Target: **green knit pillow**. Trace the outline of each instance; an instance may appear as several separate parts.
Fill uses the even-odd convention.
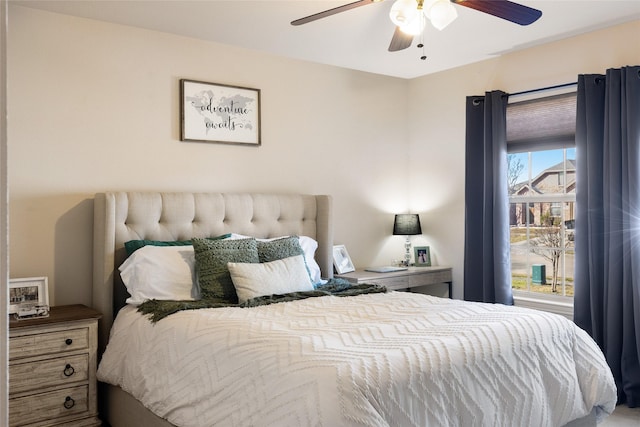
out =
[[[257,249],[260,263],[270,262],[299,255],[304,255],[304,252],[299,243],[299,238],[296,236],[291,236],[269,241],[257,241]]]
[[[176,241],[167,241],[145,240],[131,240],[124,243],[127,254],[128,257],[137,250],[143,247],[148,245],[157,246],[183,246],[192,245],[192,240]],[[230,233],[222,235],[208,238],[208,239],[212,240],[227,239],[232,235]]]
[[[269,241],[257,241],[257,247],[260,263],[275,261],[299,255],[303,255],[303,259],[305,260],[305,267],[312,283],[313,283],[313,278],[304,256],[305,254],[299,242],[299,237],[295,236],[292,236]]]
[[[238,303],[238,298],[227,266],[228,262],[259,263],[256,239],[226,240],[212,240],[197,238],[193,238],[192,242],[194,247],[196,263],[196,271],[200,286],[202,299],[213,299],[226,301],[232,303]]]

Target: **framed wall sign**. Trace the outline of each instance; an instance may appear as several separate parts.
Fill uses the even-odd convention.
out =
[[[414,249],[415,263],[414,265],[419,267],[422,266],[426,267],[431,266],[430,251],[430,247],[426,246],[415,246]]]
[[[354,266],[344,245],[337,245],[333,247],[333,259],[334,267],[337,273],[341,274],[354,271],[355,270]]]
[[[230,143],[261,146],[260,115],[260,90],[248,88],[182,79],[180,83],[181,113],[181,141]]]
[[[31,278],[25,278],[9,279],[9,314],[18,313],[21,306],[29,305],[32,306],[48,306],[49,302],[48,293],[48,281],[47,277],[35,277]]]

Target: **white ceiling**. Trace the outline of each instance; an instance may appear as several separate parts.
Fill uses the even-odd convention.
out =
[[[521,26],[456,4],[459,18],[441,32],[429,26],[424,35],[426,60],[419,60],[423,53],[416,45],[418,37],[409,49],[393,53],[386,51],[395,28],[387,16],[394,0],[389,0],[364,6],[297,27],[290,25],[292,20],[349,3],[355,0],[331,1],[299,0],[283,1],[260,0],[256,1],[178,0],[10,0],[11,3],[67,14],[165,32],[268,52],[278,55],[402,78],[412,78],[483,60],[502,54],[622,23],[640,19],[640,0],[523,0],[517,2],[543,11],[542,17],[530,26]],[[637,44],[640,53],[640,33],[637,38],[628,42]]]

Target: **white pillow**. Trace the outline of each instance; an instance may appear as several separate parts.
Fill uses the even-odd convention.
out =
[[[301,291],[309,291],[314,290],[302,255],[295,256],[274,261],[262,263],[236,263],[230,262],[227,264],[240,304],[250,299],[261,296]]]
[[[315,259],[315,253],[318,247],[317,241],[310,237],[306,236],[298,236],[299,243],[304,253],[306,263],[309,270],[309,274],[314,285],[316,285],[324,283],[321,278],[321,270]],[[242,239],[249,238],[252,236],[248,236],[232,233],[229,239]],[[281,236],[268,239],[255,239],[261,241],[272,241],[290,236]]]
[[[321,278],[321,272],[320,268],[315,259],[315,253],[318,247],[318,242],[315,240],[307,236],[299,236],[299,242],[304,252],[307,264],[313,284],[317,285],[323,282]]]
[[[148,245],[136,250],[119,268],[122,279],[130,295],[126,302],[133,305],[138,305],[149,299],[168,300],[192,300],[199,299],[195,278],[195,255],[193,246],[154,246]]]

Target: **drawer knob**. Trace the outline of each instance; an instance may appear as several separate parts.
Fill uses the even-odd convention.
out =
[[[73,342],[74,341],[70,338],[67,338],[65,341],[66,345],[71,345]]]
[[[75,371],[75,369],[69,364],[67,364],[63,372],[66,377],[69,377],[73,375]]]
[[[66,409],[72,409],[75,404],[75,403],[74,399],[69,396],[68,395],[65,399],[64,406]]]

